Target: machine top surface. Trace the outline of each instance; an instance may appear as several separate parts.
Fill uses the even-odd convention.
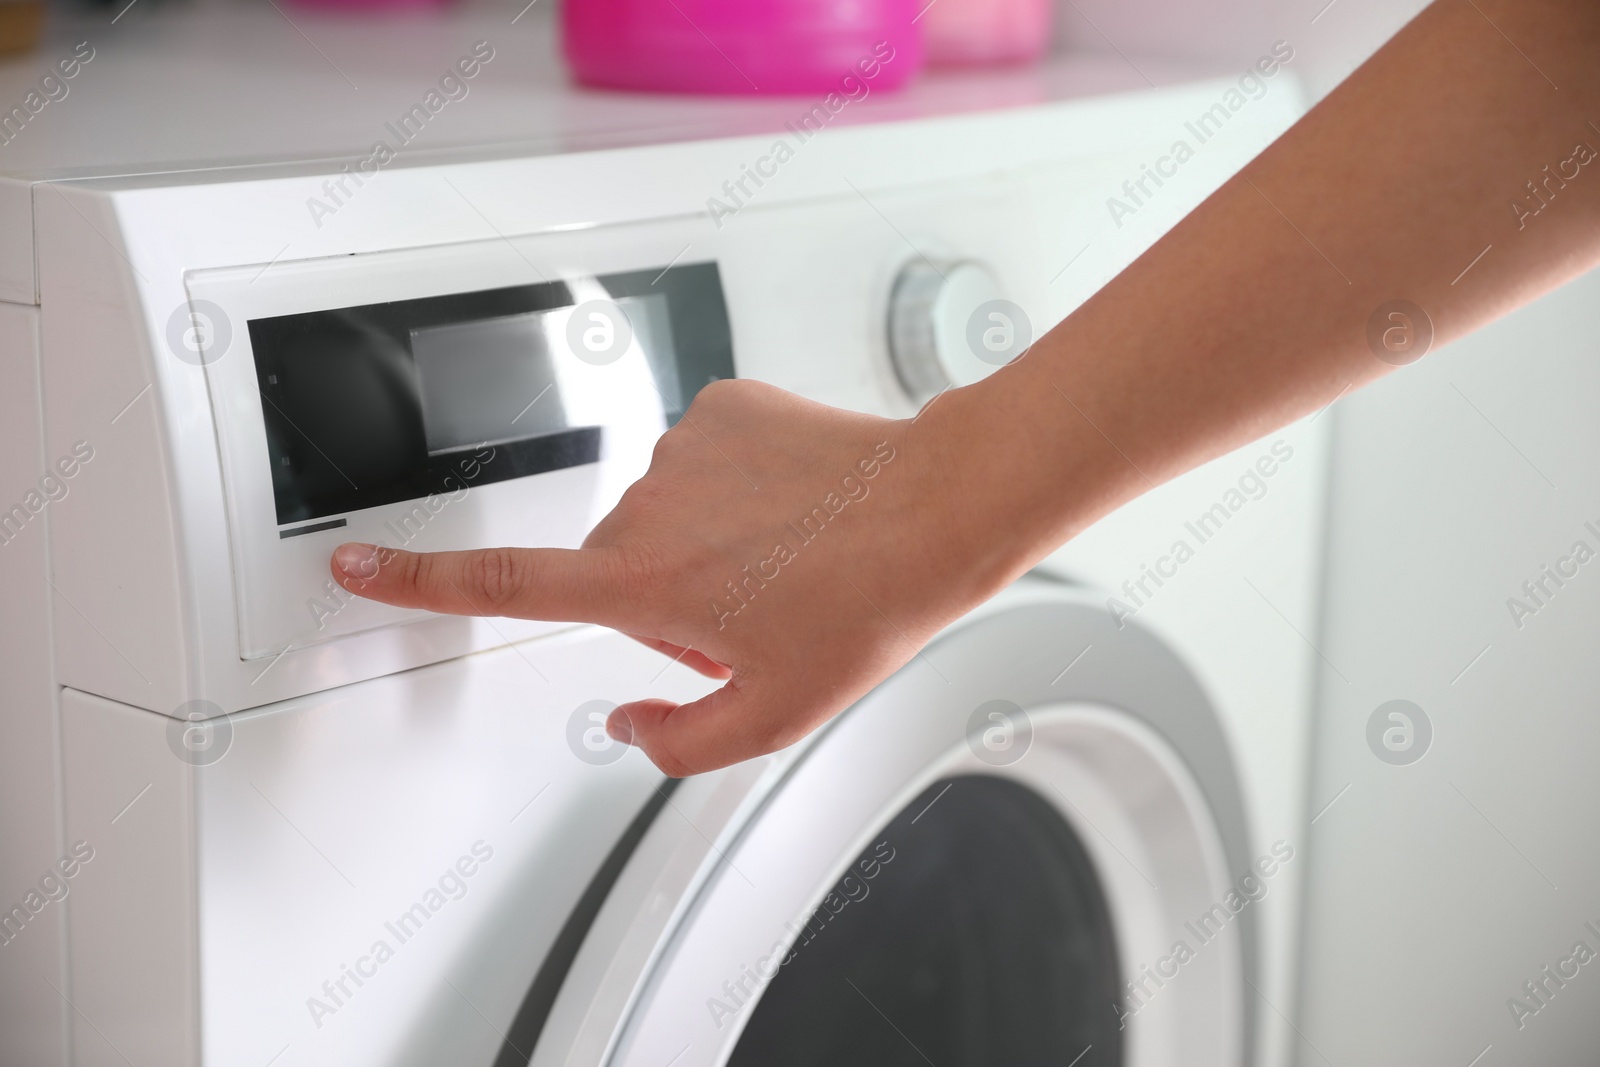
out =
[[[335,16],[277,4],[254,9],[129,10],[113,24],[113,12],[91,18],[57,15],[39,49],[26,59],[0,64],[0,114],[13,116],[0,147],[0,176],[28,180],[124,176],[267,164],[353,163],[369,156],[380,141],[395,148],[398,165],[466,156],[536,155],[778,132],[822,103],[825,95],[742,98],[643,94],[589,90],[572,84],[559,57],[557,35],[547,12],[465,7],[450,12],[357,17]],[[1189,61],[1068,52],[1032,68],[924,73],[907,89],[891,93],[854,86],[830,124],[880,122],[1005,109],[1150,88],[1229,72]],[[478,60],[473,76],[441,86],[461,60]],[[418,130],[400,130],[401,120],[420,104],[429,114]]]

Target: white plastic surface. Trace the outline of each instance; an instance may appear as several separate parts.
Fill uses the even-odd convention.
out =
[[[1324,668],[1315,748],[1313,867],[1308,906],[1302,1026],[1309,1042],[1334,1062],[1390,1067],[1433,1061],[1491,1064],[1593,1063],[1600,1045],[1595,964],[1573,962],[1578,941],[1595,950],[1600,892],[1600,778],[1594,770],[1600,735],[1594,700],[1600,689],[1600,582],[1593,563],[1599,525],[1600,375],[1593,342],[1600,325],[1600,273],[1593,272],[1339,403],[1333,482],[1326,619],[1319,643],[1336,670]],[[1404,766],[1378,758],[1368,731],[1381,706],[1394,699],[1410,701],[1432,725],[1427,743],[1417,728]],[[1301,1064],[1322,1062],[1306,1050]]]
[[[1014,326],[996,311],[985,309],[984,305],[1002,298],[1003,293],[992,271],[984,264],[964,261],[951,268],[933,309],[937,358],[952,384],[957,387],[973,384],[997,370],[1003,363],[995,362],[994,350],[1011,348],[1014,338]],[[975,316],[979,321],[981,342],[974,347],[969,336]]]
[[[52,9],[45,39],[33,54],[0,64],[0,97],[8,108],[22,100],[52,67],[87,43],[94,55],[21,132],[0,148],[0,226],[30,216],[30,184],[111,175],[157,175],[217,168],[317,175],[315,182],[369,157],[379,139],[399,150],[387,173],[446,159],[554,155],[604,148],[759,135],[765,145],[818,103],[802,97],[721,98],[591,91],[571,85],[559,58],[549,10],[543,3],[518,14],[465,5],[374,20],[312,10],[218,3],[180,9],[139,6],[120,16]],[[1141,56],[1136,69],[1117,56],[1087,53],[1061,57],[1040,67],[927,74],[902,93],[873,93],[852,102],[829,123],[838,127],[994,110],[1147,88],[1230,73],[1230,66]],[[494,52],[408,142],[389,129],[482,41]],[[0,299],[35,302],[32,242],[0,243]],[[699,195],[701,201],[740,172],[736,163]]]
[[[71,1063],[76,1067],[105,1067],[132,1061],[194,1067],[201,1063],[201,977],[197,965],[200,938],[196,878],[196,811],[193,784],[186,765],[169,749],[165,727],[171,720],[67,689],[61,696],[62,753],[66,768],[64,821],[67,840],[85,843],[91,854],[74,879],[66,903],[69,920],[71,1023]]]
[[[1231,775],[1210,743],[1217,727],[1190,680],[1159,646],[1128,631],[1121,637],[1078,591],[1024,581],[968,622],[954,625],[926,652],[812,741],[771,759],[687,783],[645,839],[586,941],[533,1060],[534,1067],[596,1067],[600,1064],[724,1064],[764,988],[759,982],[732,1014],[709,1011],[714,998],[728,1005],[724,982],[779,956],[840,874],[923,789],[944,775],[997,774],[1026,785],[1057,810],[1082,842],[1108,895],[1124,978],[1137,978],[1182,939],[1199,949],[1178,977],[1127,1018],[1129,1065],[1240,1063],[1244,1014],[1257,1006],[1241,980],[1243,926],[1255,922],[1255,911],[1203,945],[1185,925],[1222,899],[1255,857],[1238,857],[1251,838],[1221,810]],[[977,757],[971,710],[1001,694],[1023,701],[1033,739],[1023,755],[997,764]],[[1086,636],[1109,647],[1064,683],[1061,670]],[[1105,703],[1074,701],[1073,692],[1096,692]]]
[[[73,888],[57,866],[65,852],[59,813],[60,761],[48,621],[52,608],[50,587],[44,582],[50,497],[72,488],[41,454],[38,397],[38,313],[35,308],[0,305],[0,606],[0,719],[5,733],[0,748],[0,925],[0,1048],[20,1062],[59,1067],[66,1061],[63,1040],[66,1029],[65,909],[50,897]],[[25,918],[18,923],[12,910],[21,907]]]
[[[80,1018],[76,1024],[80,1063],[117,1062],[117,1049],[136,1063],[223,1065],[280,1059],[293,1067],[490,1063],[552,941],[597,867],[662,778],[641,754],[600,738],[584,707],[594,700],[618,703],[650,693],[686,701],[707,691],[708,682],[613,632],[584,629],[220,720],[209,764],[180,758],[176,720],[68,691],[68,833],[97,850],[72,887],[75,1000],[103,1037]],[[418,902],[426,912],[400,924]]]
[[[304,802],[357,852],[360,818],[392,835],[375,797],[409,812],[418,798],[372,771],[387,730],[403,739],[393,764],[429,771],[428,728],[458,705],[432,699],[434,677],[460,677],[463,690],[498,684],[502,663],[564,635],[505,649],[507,641],[549,630],[443,617],[353,633],[262,660],[241,660],[229,491],[235,424],[217,423],[205,375],[167,349],[167,322],[212,271],[246,271],[265,299],[302,308],[387,282],[367,264],[405,261],[400,286],[527,281],[534,268],[557,276],[714,258],[721,265],[739,371],[829,403],[891,415],[912,414],[885,350],[886,295],[898,270],[913,256],[981,259],[1041,332],[1103,284],[1292,119],[1300,102],[1287,81],[1245,111],[1132,218],[1114,218],[1106,202],[1226,88],[1215,82],[972,114],[844,126],[813,139],[737,213],[712,221],[705,202],[773,146],[773,134],[646,145],[678,135],[647,128],[653,104],[601,101],[626,110],[629,147],[587,151],[478,145],[482,159],[408,159],[317,223],[306,209],[337,165],[293,163],[295,151],[230,171],[93,177],[32,186],[44,352],[45,456],[60,455],[87,439],[98,456],[50,514],[53,578],[72,610],[56,610],[51,635],[64,685],[127,705],[116,713],[140,723],[138,743],[90,737],[66,757],[69,789],[91,801],[164,750],[151,739],[189,699],[213,700],[225,710],[270,709],[240,722],[247,782],[205,772],[211,782],[233,781],[173,834],[199,833],[198,959],[177,970],[223,974],[273,1003],[250,1015],[226,982],[200,999],[230,1025],[204,1038],[209,1059],[267,1062],[306,1007],[296,984],[349,947],[325,916],[364,920],[339,897],[297,897],[325,873],[302,851],[307,867],[258,872],[225,835],[239,827],[270,856],[308,844],[257,804],[258,779],[281,775],[293,787],[273,799],[298,824]],[[1275,828],[1300,820],[1308,651],[1249,596],[1180,597],[1175,588],[1148,614],[1211,685],[1238,758],[1258,853]],[[146,872],[156,888],[82,894],[89,936],[73,941],[78,970],[105,975],[94,1003],[111,1005],[115,981],[140,983],[154,1010],[191,1000],[182,986],[123,970],[145,944],[115,924],[124,899],[184,901],[156,890],[186,876],[180,850]],[[1294,619],[1309,611],[1318,483],[1312,476],[1277,496],[1251,536],[1230,539],[1274,579],[1261,590]],[[247,928],[205,905],[206,894],[242,869],[305,904],[306,941],[282,925]],[[467,1032],[418,978],[371,990],[331,1023],[393,1011],[439,1020],[440,1036]],[[515,767],[470,761],[447,732],[441,742],[472,800],[444,815],[468,817],[519,780]],[[1290,910],[1273,904],[1263,919],[1264,995],[1281,1006],[1289,993]],[[372,860],[380,893],[404,895],[422,869],[422,842],[448,853],[462,824]],[[1117,538],[1089,538],[1061,562],[1065,572],[1116,588],[1132,561]],[[1103,530],[1165,530],[1187,519],[1188,497],[1163,497]],[[439,955],[411,954],[429,980],[480,950],[463,927]],[[488,750],[501,736],[484,724],[513,713],[503,691],[465,733]],[[311,1062],[356,1063],[353,1036],[314,1044]],[[479,1006],[517,986],[471,964],[485,985],[461,990]],[[146,1042],[152,1062],[183,1063],[183,1056],[131,1025],[111,1036]],[[322,588],[313,552],[270,579]],[[488,532],[466,517],[433,547],[467,546]],[[246,958],[267,959],[268,989],[227,968]],[[574,663],[589,682],[616,674],[611,654]],[[987,105],[1041,96],[1002,78]],[[528,855],[547,860],[567,838],[528,838]],[[1276,1049],[1286,1028],[1264,1009],[1263,1048]],[[443,262],[464,272],[421,280],[410,265]],[[914,94],[873,115],[901,118],[924,106]],[[639,795],[627,784],[595,793],[609,806]],[[669,695],[669,682],[643,678],[636,692]],[[717,126],[717,108],[672,104]],[[563,506],[591,501],[581,489],[554,494]],[[370,794],[338,776],[359,765]],[[200,1046],[181,1010],[177,1040]],[[60,145],[89,144],[62,124]],[[1215,492],[1202,473],[1189,493]],[[534,967],[532,940],[516,966]],[[1111,76],[1078,89],[1122,86]],[[400,902],[383,895],[371,916]]]
[[[876,833],[909,800],[941,776],[994,772],[960,744],[930,761],[927,746],[906,746],[894,762],[880,760],[873,777],[830,760],[834,744],[879,758],[915,724],[920,735],[943,739],[965,727],[966,708],[951,711],[957,722],[929,723],[926,703],[907,703],[894,714],[856,715],[839,732],[852,736],[826,740],[808,757],[823,764],[807,768],[762,810],[759,825],[708,859],[716,869],[685,926],[675,931],[611,1057],[548,1062],[649,1067],[680,1048],[684,1067],[718,1067],[730,1056],[752,1008],[721,1022],[706,1007],[728,978],[793,942],[793,932]],[[1130,977],[1169,952],[1184,923],[1227,895],[1230,878],[1209,813],[1175,753],[1124,715],[1098,708],[1043,708],[1032,718],[1038,753],[1002,773],[1031,787],[1069,823],[1091,857],[1112,910],[1120,966]],[[1128,1067],[1221,1067],[1238,1063],[1242,1038],[1239,930],[1231,925],[1149,1007],[1128,1019]]]
[[[1093,585],[1102,604],[1115,601],[1180,649],[1223,711],[1223,724],[1245,773],[1244,783],[1261,852],[1274,840],[1286,840],[1304,856],[1310,852],[1306,789],[1312,729],[1311,706],[1320,660],[1308,640],[1317,641],[1321,518],[1324,514],[1330,421],[1326,415],[1299,423],[1233,452],[1152,491],[1092,526],[1047,560],[1045,569]],[[1269,969],[1262,984],[1262,1063],[1284,1062],[1295,1038],[1288,1024],[1297,975],[1290,961],[1299,933],[1301,891],[1309,872],[1305,861],[1285,865],[1274,879],[1272,893],[1257,906]],[[1239,491],[1243,506],[1203,541],[1189,528],[1232,491]],[[1181,539],[1194,555],[1176,568],[1172,549]],[[1265,456],[1273,460],[1273,475],[1261,478],[1255,464]],[[1131,596],[1122,585],[1143,580],[1147,595]],[[1173,573],[1158,585],[1147,576],[1156,566]],[[1263,490],[1252,480],[1240,491],[1240,479],[1253,470]]]
[[[438,493],[420,515],[418,499],[354,511],[342,527],[283,539],[276,514],[257,372],[246,323],[254,319],[480,290],[545,280],[529,265],[519,272],[508,268],[506,243],[490,241],[448,247],[302,261],[281,265],[265,277],[254,267],[191,276],[190,297],[221,308],[231,339],[227,352],[189,373],[207,378],[223,460],[229,529],[238,599],[239,655],[259,660],[349,635],[428,616],[350,598],[330,586],[329,558],[334,547],[349,540],[420,550],[506,544],[576,548],[632,482],[642,475],[669,413],[651,382],[638,336],[618,360],[598,366],[558,352],[561,396],[580,424],[604,427],[605,447],[602,462],[490,484],[458,480],[460,493]],[[531,254],[548,263],[572,262],[595,274],[672,261],[685,225],[679,223],[632,235],[623,249],[612,232],[587,232],[527,243]],[[554,627],[512,622],[499,625],[510,636],[552,631]],[[573,284],[580,292],[599,288],[591,281]]]
[[[433,249],[371,262],[472,262],[471,285],[592,274],[599,264],[664,268],[677,256],[718,261],[730,310],[737,371],[833,404],[899,416],[913,412],[889,365],[884,332],[888,286],[905,261],[920,254],[987,261],[1039,333],[1133,256],[1289,119],[1295,103],[1285,93],[1264,100],[1165,189],[1166,201],[1119,226],[1100,198],[1217,90],[1201,86],[986,116],[834,130],[815,138],[741,211],[716,223],[702,212],[706,194],[771,143],[749,139],[397,170],[370,184],[320,229],[304,213],[320,182],[307,178],[215,180],[197,176],[39,187],[48,449],[60,452],[79,439],[108,442],[102,477],[70,499],[52,533],[64,590],[82,612],[56,619],[64,683],[167,714],[198,697],[233,711],[458,655],[538,631],[451,617],[299,648],[250,635],[249,652],[271,658],[242,662],[232,573],[252,556],[228,551],[226,475],[203,373],[169,348],[167,325],[205,269],[236,269],[251,301],[317,307],[340,295],[444,288],[452,274],[366,271],[363,253],[417,247]],[[309,557],[270,579],[299,587],[271,612],[276,638],[327,580]],[[478,544],[468,521],[429,548]],[[351,260],[321,276],[313,263]]]

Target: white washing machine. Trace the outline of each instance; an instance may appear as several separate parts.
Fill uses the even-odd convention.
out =
[[[344,597],[327,579],[330,549],[348,539],[434,550],[497,543],[575,545],[647,463],[652,443],[707,380],[759,377],[829,404],[906,417],[927,385],[980,374],[959,329],[987,297],[1012,300],[1034,336],[1086,297],[1293,119],[1301,105],[1289,73],[1246,100],[1233,74],[1145,83],[1119,59],[1061,59],[1035,72],[930,78],[896,98],[852,90],[821,101],[658,100],[571,91],[554,68],[547,27],[466,15],[384,29],[268,14],[213,13],[166,26],[93,27],[70,87],[2,150],[0,188],[0,594],[9,606],[0,676],[7,744],[0,748],[0,1059],[9,1064],[271,1065],[876,1063],[1274,1064],[1288,1057],[1300,875],[1322,446],[1315,421],[1221,459],[1110,517],[993,604],[952,628],[863,702],[794,750],[675,784],[598,729],[608,706],[648,694],[688,700],[708,683],[619,635],[590,627],[428,616]],[[579,358],[593,307],[623,310],[605,359]],[[1246,102],[1179,164],[1172,146],[1235,96]],[[416,99],[431,135],[374,162]]]

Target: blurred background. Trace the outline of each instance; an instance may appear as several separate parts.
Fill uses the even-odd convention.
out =
[[[566,82],[571,75],[553,57],[559,0],[0,0],[0,90],[20,100],[37,76],[20,54],[81,41],[85,27],[112,31],[93,35],[101,67],[128,64],[148,87],[137,100],[100,100],[92,116],[74,116],[73,122],[92,123],[106,160],[151,159],[168,126],[190,126],[192,150],[171,161],[249,160],[251,143],[272,141],[270,126],[292,128],[297,143],[338,154],[369,146],[373,132],[365,117],[408,107],[439,64],[454,61],[462,44],[484,34],[511,62],[496,66],[495,86],[479,93],[479,102],[430,135],[423,150],[515,141],[523,131],[546,130],[550,102],[517,93],[518,87]],[[989,107],[1006,95],[1017,105],[1065,94],[1059,84],[1075,77],[1070,55],[1115,66],[1129,88],[1230,71],[1249,64],[1283,39],[1295,50],[1294,70],[1310,101],[1323,95],[1425,5],[1418,0],[1293,0],[1224,0],[1120,2],[1116,0],[943,0],[917,4],[938,84],[919,86],[926,101],[901,110],[957,111],[969,86],[972,108]],[[206,112],[204,86],[215,78],[247,82],[271,71],[270,104],[243,124]],[[789,113],[756,100],[702,98],[688,111],[663,101],[662,119],[680,125],[704,121],[725,132],[729,116]],[[588,102],[571,135],[602,143],[610,126],[630,126],[633,119],[608,119],[604,100]],[[343,126],[354,109],[327,107],[325,93],[364,93],[360,126]],[[183,49],[182,70],[140,54],[140,48]],[[620,0],[598,0],[581,8],[595,13],[600,34]],[[303,79],[288,85],[275,73],[287,67],[303,71]],[[1103,88],[1111,78],[1098,71],[1089,82]],[[985,48],[1002,62],[981,66]],[[171,113],[151,115],[152,98]],[[895,76],[917,67],[902,62]],[[753,117],[751,129],[771,125]]]
[[[1419,0],[1334,0],[1297,0],[1291,3],[1262,0],[1220,0],[1120,2],[1116,0],[1054,0],[1054,18],[1049,30],[1052,50],[1116,52],[1119,48],[1133,55],[1251,61],[1276,38],[1291,39],[1304,59],[1299,72],[1309,92],[1320,97],[1425,5]],[[527,0],[451,0],[448,11],[433,0],[402,0],[388,8],[379,0],[321,5],[312,0],[287,0],[285,10],[304,12],[334,10],[351,19],[429,18],[463,12],[480,13],[497,22],[501,13],[518,14]],[[7,41],[13,51],[24,46],[43,26],[64,24],[87,14],[117,13],[127,6],[127,0],[4,0]],[[140,19],[215,9],[270,11],[269,0],[137,0]],[[560,0],[538,0],[522,18],[538,23],[550,21]]]

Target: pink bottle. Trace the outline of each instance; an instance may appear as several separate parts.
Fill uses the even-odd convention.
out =
[[[921,29],[915,23],[918,0],[567,0],[563,8],[563,51],[578,81],[588,85],[629,90],[729,94],[827,93],[864,84],[883,89],[901,86],[923,65]]]
[[[1055,0],[935,0],[919,21],[926,35],[929,64],[939,66],[962,66],[1030,62],[1040,57],[1050,43]]]

